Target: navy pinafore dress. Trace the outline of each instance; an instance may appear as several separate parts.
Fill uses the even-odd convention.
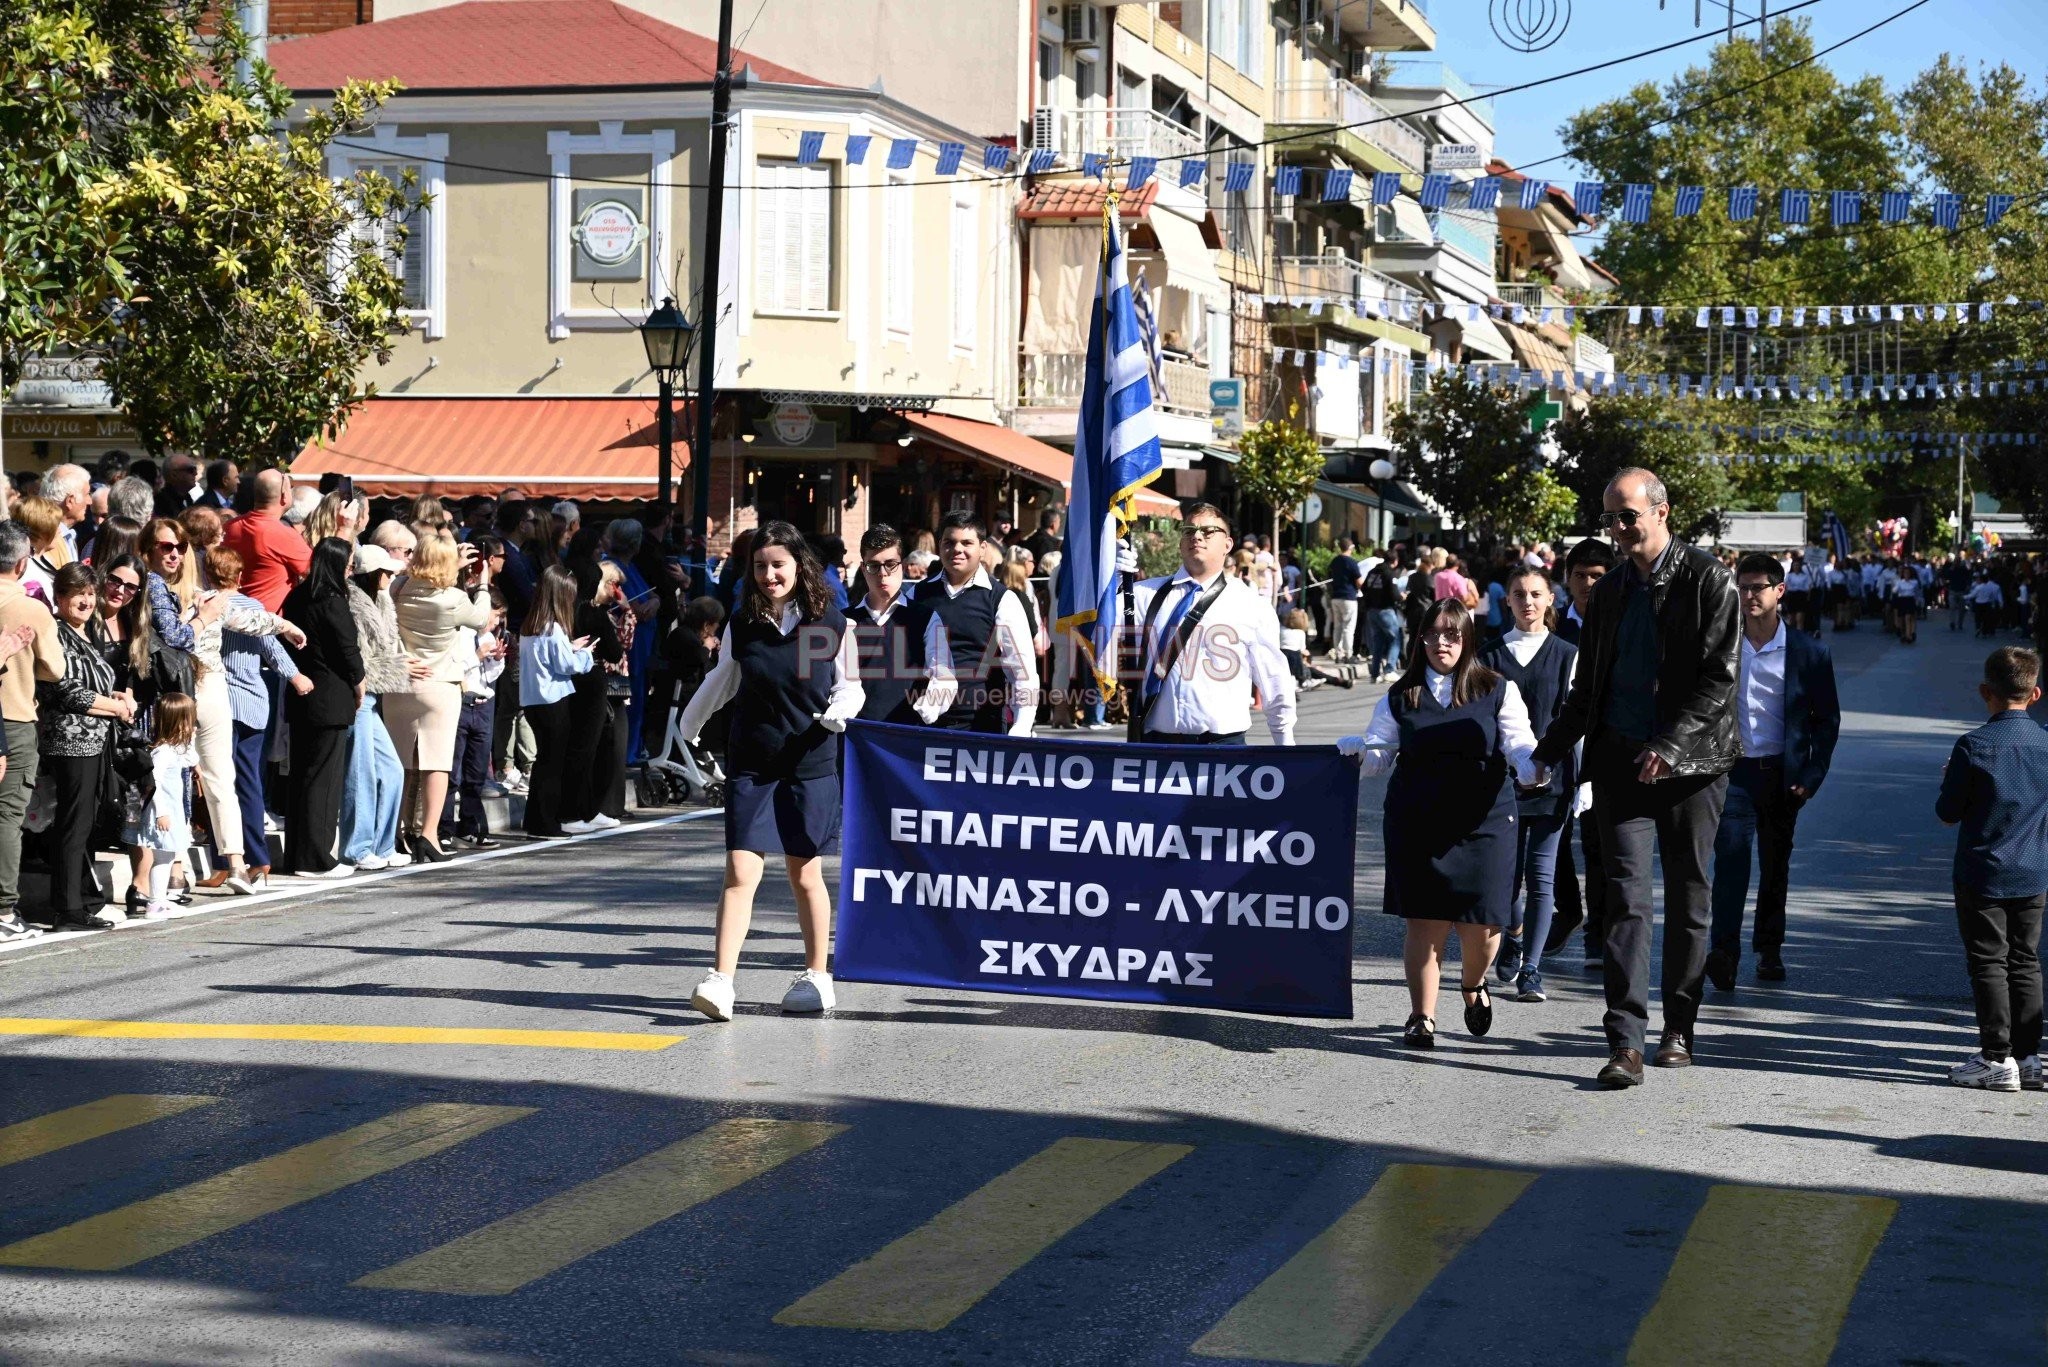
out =
[[[1513,922],[1512,895],[1517,849],[1514,787],[1498,721],[1506,686],[1499,682],[1491,691],[1454,708],[1438,703],[1425,684],[1414,708],[1403,701],[1404,691],[1388,695],[1389,708],[1399,728],[1397,759],[1387,788],[1383,829],[1387,864],[1383,911],[1389,915],[1508,928]]]
[[[807,858],[831,852],[838,838],[841,812],[837,738],[815,720],[824,711],[835,678],[837,650],[848,623],[829,606],[821,619],[804,621],[786,636],[776,624],[738,617],[731,625],[733,655],[742,679],[732,707],[726,764],[729,771],[725,817],[727,848]]]

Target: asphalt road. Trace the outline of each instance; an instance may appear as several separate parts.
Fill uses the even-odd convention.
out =
[[[1910,649],[1865,630],[1834,639],[1847,715],[1833,776],[1801,821],[1786,982],[1711,995],[1695,1067],[1616,1095],[1590,1083],[1602,1056],[1597,986],[1559,962],[1546,1005],[1501,1004],[1493,1037],[1466,1040],[1451,1021],[1433,1055],[1400,1051],[1399,926],[1373,913],[1358,918],[1355,1021],[1315,1022],[845,984],[831,1019],[782,1019],[773,1006],[801,958],[786,888],[763,896],[732,1025],[709,1026],[686,1007],[708,953],[721,856],[718,821],[689,821],[0,955],[0,1359],[10,1363],[889,1363],[1448,1362],[2010,1363],[2048,1356],[2048,1095],[1964,1093],[1944,1080],[1975,1039],[1946,891],[1949,837],[1930,815],[1936,775],[1953,736],[1974,722],[1980,643],[1936,624]],[[1372,692],[1324,689],[1305,700],[1304,741],[1362,727]],[[1378,783],[1361,802],[1359,907],[1378,908]]]

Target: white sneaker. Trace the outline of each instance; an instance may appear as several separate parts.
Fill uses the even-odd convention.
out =
[[[398,868],[408,866],[414,861],[408,852],[395,850],[383,858],[384,868]]]
[[[1299,691],[1309,691],[1324,686],[1324,680],[1318,676],[1310,676],[1302,681],[1299,686]]]
[[[593,821],[563,821],[560,828],[565,834],[576,835],[592,833],[602,828]]]
[[[787,1014],[802,1014],[819,1013],[831,1010],[836,1005],[831,973],[807,969],[796,976],[782,999],[782,1011]]]
[[[2020,1068],[2011,1058],[1995,1063],[1985,1059],[1981,1053],[1973,1055],[1950,1070],[1951,1083],[1965,1087],[2005,1092],[2018,1092],[2021,1088]]]
[[[592,819],[591,825],[598,829],[612,829],[622,825],[620,819],[602,813]]]
[[[383,870],[389,866],[389,860],[372,854],[357,860],[355,866],[358,870],[367,872]]]
[[[708,973],[693,992],[689,1005],[714,1021],[731,1021],[735,1001],[735,986],[731,977],[714,970]]]
[[[173,915],[177,909],[175,904],[167,900],[151,900],[145,904],[143,919],[154,921],[165,919]]]
[[[6,943],[38,937],[44,933],[40,928],[27,925],[16,913],[0,919],[0,943]]]
[[[2041,1057],[2038,1053],[2018,1062],[2020,1082],[2023,1089],[2037,1091],[2048,1090],[2048,1080],[2044,1080],[2044,1075]]]
[[[506,791],[523,790],[526,780],[522,771],[515,766],[508,765],[498,780],[498,784]]]

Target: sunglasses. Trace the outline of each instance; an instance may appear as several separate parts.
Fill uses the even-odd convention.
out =
[[[1633,529],[1646,514],[1642,510],[1630,509],[1603,512],[1596,517],[1596,525],[1603,530],[1611,529],[1616,526]]]
[[[154,543],[153,550],[160,554],[181,553],[187,549],[186,544],[173,541],[162,541]]]
[[[1461,630],[1439,630],[1422,634],[1424,641],[1434,643],[1457,643],[1462,642],[1464,634]]]
[[[1185,541],[1201,541],[1212,536],[1223,536],[1227,538],[1229,533],[1227,528],[1212,526],[1192,526],[1184,529],[1181,534],[1181,539]]]
[[[139,583],[132,581],[120,579],[111,579],[102,586],[102,591],[109,596],[133,594],[139,590]]]

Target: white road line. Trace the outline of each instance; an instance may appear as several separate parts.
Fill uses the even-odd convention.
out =
[[[124,920],[106,930],[45,933],[0,945],[0,956],[26,951],[55,949],[53,953],[72,953],[117,933],[179,927],[198,918],[254,909],[272,903],[295,901],[322,894],[346,892],[403,877],[451,869],[675,825],[722,817],[723,808],[708,808],[642,821],[628,822],[607,830],[554,839],[540,839],[467,855],[448,863],[415,863],[402,867],[357,874],[341,880],[300,879],[288,876],[276,880],[275,890],[248,896],[211,897],[156,920]]]

